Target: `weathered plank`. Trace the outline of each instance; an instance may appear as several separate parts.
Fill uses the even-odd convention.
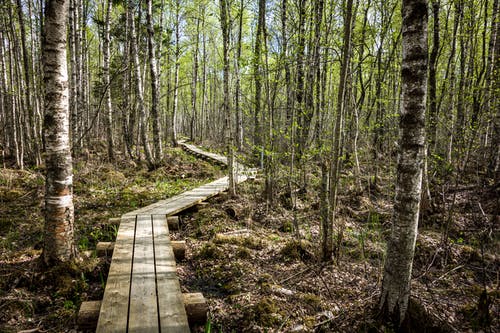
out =
[[[190,332],[186,312],[184,306],[183,299],[176,271],[176,265],[170,239],[168,235],[168,228],[165,215],[153,215],[154,246],[158,297],[159,320],[162,333],[169,332]]]
[[[135,229],[136,217],[122,217],[117,236],[116,245],[109,272],[96,332],[102,333],[106,332],[126,332],[127,328],[130,282]]]
[[[155,269],[155,257],[153,245],[153,240],[152,219],[151,215],[138,215],[137,220],[135,238],[130,297],[129,317],[128,332],[141,332],[145,333],[152,332],[159,332],[158,311]]]

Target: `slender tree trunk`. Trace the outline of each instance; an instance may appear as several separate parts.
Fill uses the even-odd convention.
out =
[[[2,136],[2,147],[3,145],[2,155],[3,165],[5,169],[5,162],[6,154],[8,155],[10,147],[9,146],[9,141],[8,126],[10,122],[8,118],[7,111],[7,83],[5,61],[3,49],[4,46],[2,42],[0,45],[0,132]],[[4,36],[2,31],[0,29],[0,40],[3,40]]]
[[[175,51],[174,86],[173,90],[174,90],[173,108],[172,117],[172,125],[171,123],[172,131],[172,135],[171,140],[173,147],[177,146],[177,123],[178,101],[179,79],[180,55],[180,45],[179,41],[180,37],[180,0],[176,0],[175,17],[175,34],[176,38]]]
[[[207,108],[207,68],[207,53],[206,46],[205,23],[205,17],[203,17],[202,26],[202,33],[203,31],[202,41],[203,53],[202,58],[203,62],[202,69],[202,95],[201,112],[200,116],[202,124],[200,127],[200,141],[203,141],[204,137],[205,130],[205,126],[207,126],[206,116]]]
[[[74,213],[72,179],[73,179],[69,132],[69,117],[68,80],[66,60],[66,20],[68,9],[68,0],[48,0],[45,9],[45,23],[44,28],[43,51],[45,94],[44,128],[46,155],[46,181],[44,242],[43,259],[47,266],[72,260],[76,255],[76,249],[74,241]]]
[[[494,16],[496,19],[492,25],[492,38],[494,38],[494,46],[492,47],[494,54],[492,57],[492,79],[491,88],[492,94],[491,109],[494,113],[493,117],[493,134],[490,161],[490,171],[492,171],[496,182],[500,182],[500,103],[500,24],[499,20],[500,14],[498,1],[495,1],[494,6]]]
[[[234,150],[231,115],[230,104],[229,74],[230,69],[229,62],[229,47],[230,27],[229,16],[230,18],[228,0],[220,0],[220,16],[223,41],[223,62],[224,66],[223,75],[223,88],[224,94],[223,109],[223,113],[225,117],[225,137],[227,149],[228,159],[229,189],[228,189],[230,196],[236,196],[236,188],[235,184],[233,162],[234,164]]]
[[[15,72],[14,65],[15,63],[13,54],[14,50],[8,50],[6,47],[6,51],[8,51],[8,74],[9,72],[8,78],[9,82],[8,86],[10,93],[8,108],[10,109],[10,123],[11,149],[14,149],[14,152],[16,160],[16,166],[23,170],[24,166],[22,143],[22,135],[19,127],[21,112],[19,106],[17,102],[17,97],[14,92],[17,85],[14,80],[14,76]],[[9,36],[7,31],[7,37],[9,40],[9,44],[11,43],[13,38]]]
[[[69,15],[69,41],[70,63],[70,96],[69,94],[70,102],[69,104],[70,108],[70,134],[72,147],[74,147],[78,138],[77,126],[78,122],[78,78],[77,55],[77,50],[78,46],[77,37],[78,26],[77,19],[78,19],[77,10],[75,6],[75,0],[70,0]]]
[[[406,316],[410,294],[410,287],[411,275],[417,232],[419,210],[421,194],[422,171],[425,155],[425,117],[427,82],[427,61],[428,56],[427,33],[427,0],[404,0],[402,8],[403,23],[402,27],[403,37],[402,88],[402,103],[400,123],[400,135],[396,187],[396,194],[392,222],[392,231],[388,243],[379,308],[384,319],[392,323],[398,329]]]
[[[129,0],[129,9],[131,17],[131,28],[130,32],[131,38],[131,50],[133,63],[135,74],[135,93],[136,103],[140,118],[140,127],[141,125],[140,135],[145,155],[149,168],[153,168],[155,164],[153,159],[149,145],[147,131],[147,125],[146,112],[144,104],[142,79],[139,58],[138,52],[137,35],[134,16],[133,2]]]
[[[241,56],[243,28],[244,1],[245,0],[241,0],[240,3],[239,14],[238,33],[236,50],[235,69],[235,73],[236,77],[235,82],[235,102],[236,124],[236,146],[238,150],[242,150],[243,140],[243,118],[242,109],[240,105],[241,93],[241,75],[240,71],[241,61]]]
[[[253,60],[253,73],[255,84],[254,107],[254,127],[253,140],[255,155],[256,159],[261,161],[260,165],[261,169],[263,167],[261,158],[262,152],[262,128],[261,120],[263,111],[261,102],[262,98],[262,61],[261,57],[262,53],[262,46],[264,31],[265,20],[266,2],[265,0],[259,0],[258,5],[258,10],[257,29],[255,37],[255,42]]]
[[[341,144],[341,135],[343,119],[343,115],[345,111],[346,89],[348,82],[348,71],[350,64],[352,24],[354,14],[353,11],[353,0],[348,0],[345,7],[342,55],[338,95],[337,99],[336,116],[332,141],[332,157],[331,157],[329,193],[330,220],[328,227],[324,226],[323,231],[327,236],[322,239],[328,243],[323,245],[322,261],[327,261],[331,260],[333,253],[333,246],[332,242],[333,230],[333,225],[335,217],[335,212],[337,200],[337,192],[339,180],[340,168]]]
[[[196,19],[196,30],[195,43],[193,53],[193,69],[191,87],[191,101],[192,113],[190,127],[190,133],[191,141],[194,141],[198,134],[197,127],[198,120],[197,97],[198,75],[199,63],[198,59],[199,49],[200,24],[200,19],[198,16]]]
[[[304,111],[304,97],[305,91],[304,87],[305,57],[305,37],[306,29],[305,25],[306,19],[306,10],[307,0],[298,0],[298,25],[299,32],[296,54],[297,69],[295,87],[295,119],[298,123],[296,134],[296,141],[298,146],[297,153],[297,160],[301,163],[303,156],[304,142],[303,133],[301,126],[301,116]],[[299,162],[299,169],[301,166]]]
[[[439,18],[440,8],[440,0],[432,0],[433,26],[433,43],[429,61],[429,136],[429,148],[433,150],[436,142],[436,133],[438,112],[437,105],[436,86],[437,84],[436,75],[440,45],[440,22]]]
[[[153,145],[154,157],[157,162],[161,160],[163,155],[162,151],[160,123],[159,106],[159,88],[156,53],[156,47],[154,38],[154,34],[152,12],[152,0],[147,0],[147,15],[148,47],[151,87],[151,113],[153,124]]]
[[[32,153],[35,164],[37,165],[41,165],[41,151],[39,142],[40,138],[37,136],[35,118],[36,113],[32,96],[34,96],[34,92],[32,87],[32,83],[30,69],[30,65],[28,51],[26,44],[26,33],[23,10],[21,0],[17,0],[17,8],[20,30],[23,63],[24,77],[25,83],[24,94],[28,117],[28,133],[32,141]]]
[[[112,3],[112,0],[107,1],[104,29],[103,52],[103,84],[105,91],[105,104],[106,114],[105,118],[107,141],[108,154],[108,158],[111,162],[115,160],[114,151],[113,122],[113,112],[111,95],[110,78],[110,19]]]

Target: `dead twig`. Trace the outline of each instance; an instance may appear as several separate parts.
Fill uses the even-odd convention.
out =
[[[433,285],[437,282],[441,280],[448,275],[457,270],[463,267],[464,267],[464,265],[460,265],[448,271],[439,277],[435,280],[431,282],[431,285]]]
[[[313,266],[307,266],[305,269],[284,279],[279,282],[280,285],[285,283],[294,278],[303,274],[307,272],[313,268]]]

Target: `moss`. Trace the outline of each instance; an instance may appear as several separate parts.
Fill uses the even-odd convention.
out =
[[[314,310],[319,311],[321,310],[321,298],[318,296],[314,294],[310,293],[307,293],[302,296],[303,301],[314,309]]]
[[[292,232],[293,230],[293,225],[291,221],[286,220],[286,221],[283,222],[279,229],[280,231],[285,232]]]
[[[116,185],[124,184],[127,180],[126,176],[121,172],[119,171],[111,170],[107,172],[106,172],[104,176],[105,176],[103,180],[104,181],[109,184]]]
[[[263,326],[267,327],[271,327],[280,324],[282,317],[278,307],[273,299],[269,297],[266,297],[254,305],[253,310],[253,317],[256,322]]]
[[[233,295],[239,294],[241,291],[241,285],[236,281],[229,281],[231,282],[226,283],[222,286],[223,290],[227,292],[228,294]]]
[[[230,244],[257,250],[263,249],[263,244],[261,240],[251,236],[237,235],[217,235],[214,240],[215,243],[220,244]]]
[[[15,201],[21,197],[26,193],[22,190],[18,189],[10,189],[0,188],[0,201],[9,202]]]
[[[287,244],[281,249],[280,254],[284,260],[297,260],[301,259],[308,260],[312,258],[312,255],[309,249],[312,245],[308,242],[303,240],[301,241],[292,240],[292,241],[287,242]]]
[[[265,273],[261,275],[260,275],[258,279],[257,283],[261,285],[268,284],[272,281],[272,276],[269,274]]]
[[[249,250],[247,248],[240,246],[239,246],[236,252],[236,257],[240,259],[249,259],[251,258],[251,254]]]
[[[219,259],[224,257],[223,253],[216,244],[212,243],[213,242],[208,242],[203,246],[195,256],[198,259],[207,259],[205,260],[214,259]]]
[[[243,243],[242,245],[248,248],[259,250],[263,248],[263,244],[262,241],[254,237],[246,237],[243,239]]]
[[[313,329],[316,323],[316,319],[315,316],[305,316],[303,320],[305,326],[310,329]]]

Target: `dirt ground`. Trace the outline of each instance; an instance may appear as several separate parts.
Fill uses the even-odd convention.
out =
[[[180,265],[178,271],[184,291],[201,291],[208,300],[212,330],[224,332],[311,332],[383,332],[388,331],[373,321],[381,283],[385,242],[390,227],[391,197],[382,193],[369,197],[362,193],[344,193],[339,206],[342,235],[336,251],[338,256],[334,263],[324,264],[317,261],[320,234],[318,212],[317,194],[313,192],[303,194],[298,199],[298,209],[295,213],[283,207],[283,202],[275,202],[272,208],[263,200],[261,180],[241,186],[239,198],[233,199],[222,196],[212,199],[207,208],[183,216],[183,229],[173,237],[188,240],[188,260]],[[455,212],[449,229],[450,241],[445,246],[442,242],[443,217],[436,214],[426,216],[418,238],[412,286],[414,300],[418,306],[413,315],[412,332],[445,332],[499,332],[499,289],[498,224],[476,214],[461,214],[468,202],[455,198]],[[464,197],[489,199],[489,209],[494,210],[498,192],[470,190],[460,192]],[[294,214],[299,221],[301,240],[297,240],[293,228]],[[484,289],[487,293],[487,316],[481,303]],[[426,313],[418,313],[423,308]]]
[[[172,239],[186,240],[188,246],[186,259],[178,264],[178,274],[183,292],[202,292],[209,304],[209,320],[206,326],[193,329],[202,332],[390,332],[374,321],[381,282],[386,238],[389,234],[392,194],[391,179],[383,180],[376,191],[358,189],[352,175],[347,174],[340,195],[335,233],[336,259],[330,264],[317,261],[320,235],[318,190],[319,176],[311,174],[308,192],[298,192],[294,211],[281,183],[277,182],[273,204],[264,201],[262,176],[239,187],[237,198],[230,198],[225,194],[211,199],[208,205],[184,212],[181,216],[181,230],[172,233]],[[411,330],[433,332],[500,332],[499,311],[500,282],[498,185],[472,183],[453,186],[435,186],[433,207],[424,207],[417,241],[412,286],[414,301]],[[42,273],[36,269],[42,246],[43,216],[42,208],[44,180],[40,170],[22,171],[2,169],[0,173],[0,333],[27,330],[42,332],[75,332],[76,315],[81,301],[101,299],[110,259],[86,259],[76,266]],[[75,168],[75,204],[78,246],[80,251],[93,249],[97,241],[111,241],[117,232],[106,223],[109,218],[173,195],[220,176],[223,171],[175,150],[167,159],[167,166],[150,172],[141,164],[122,161],[116,165],[102,165],[92,161],[77,161]],[[294,220],[300,225],[299,239],[294,229]]]

